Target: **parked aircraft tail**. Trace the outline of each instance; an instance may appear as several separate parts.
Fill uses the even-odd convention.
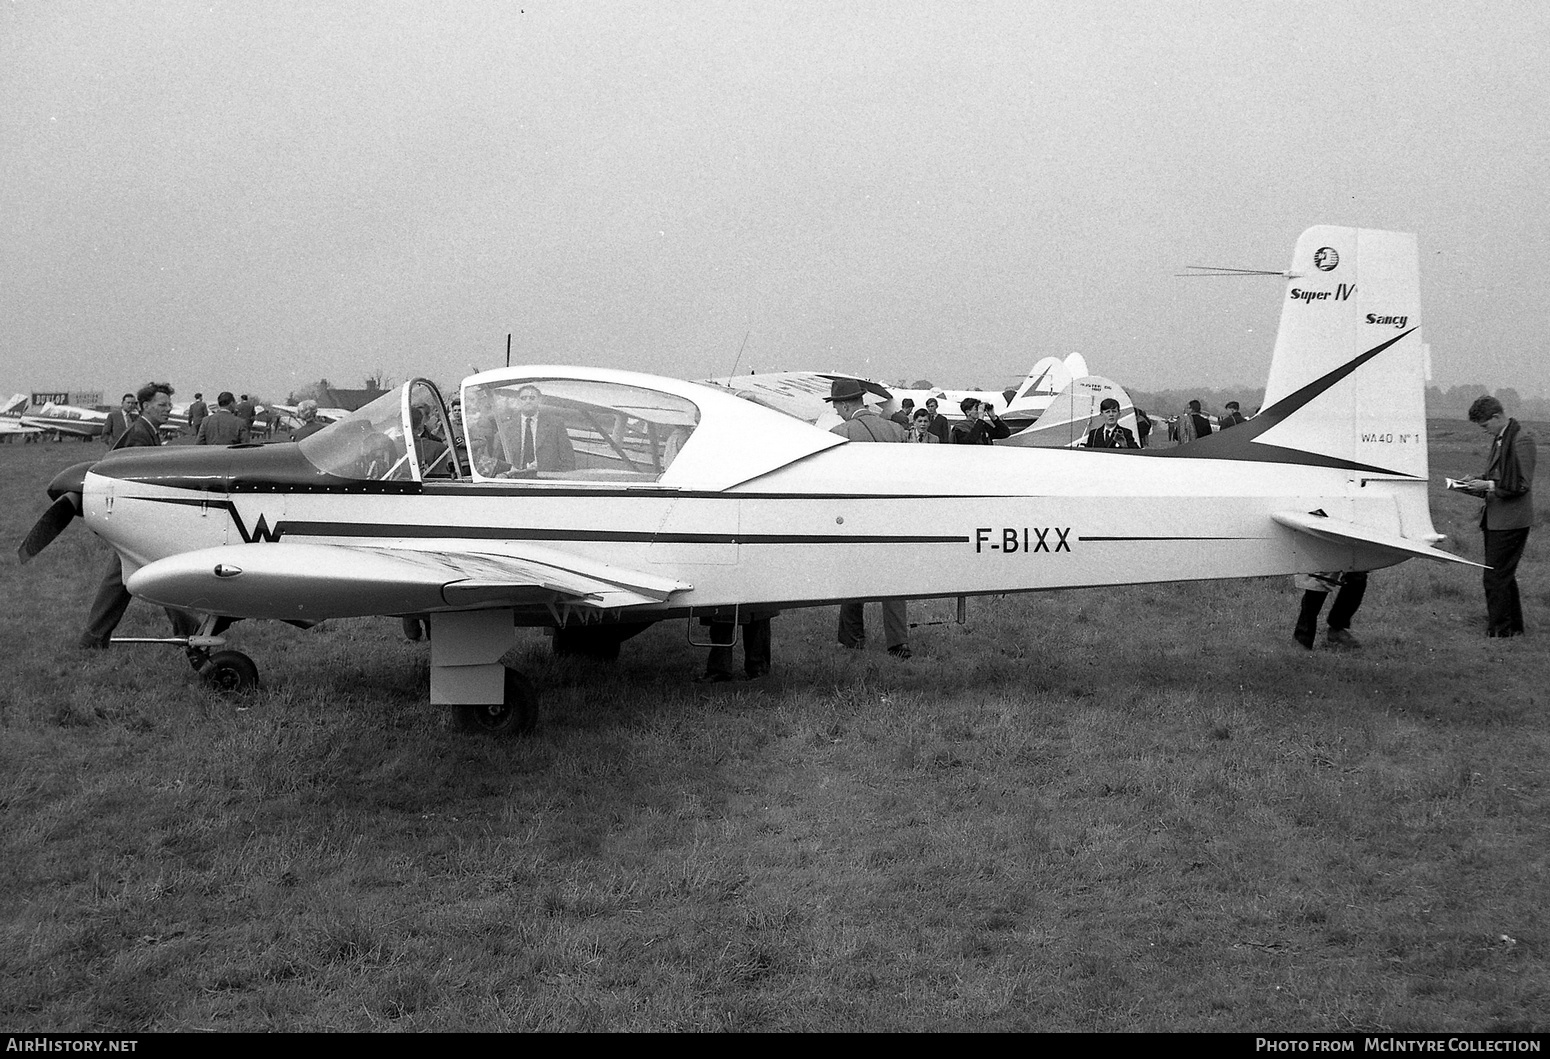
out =
[[[1414,234],[1325,226],[1307,229],[1298,241],[1287,277],[1282,310],[1262,411],[1241,426],[1167,452],[1181,457],[1271,460],[1347,468],[1353,475],[1422,479],[1428,475],[1424,395],[1427,353],[1420,322],[1418,248]]]
[[[29,394],[14,394],[0,406],[0,417],[12,419],[19,419],[28,406],[30,401]]]
[[[1042,358],[1034,364],[1020,386],[1004,394],[1007,410],[1030,408],[1041,412],[1049,404],[1051,399],[1065,391],[1074,380],[1087,377],[1089,373],[1085,360],[1080,353],[1073,352],[1063,360],[1051,356]]]
[[[996,442],[998,446],[1055,448],[1076,446],[1084,440],[1087,432],[1101,422],[1100,405],[1105,398],[1114,398],[1119,402],[1121,411],[1119,423],[1139,438],[1133,402],[1122,387],[1110,380],[1095,376],[1086,376],[1072,381],[1052,399],[1034,423],[1006,439]]]
[[[1305,230],[1298,241],[1287,277],[1281,316],[1262,409],[1241,426],[1174,448],[1158,450],[1157,455],[1190,459],[1248,460],[1343,469],[1361,499],[1309,511],[1276,512],[1274,519],[1284,527],[1353,547],[1352,569],[1397,561],[1418,554],[1445,561],[1464,561],[1430,546],[1443,538],[1433,528],[1427,496],[1428,463],[1424,397],[1428,353],[1423,340],[1417,242],[1414,234],[1325,226]]]

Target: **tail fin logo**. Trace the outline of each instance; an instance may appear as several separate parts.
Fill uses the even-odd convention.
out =
[[[1325,272],[1331,271],[1337,267],[1340,260],[1340,256],[1335,248],[1326,246],[1319,249],[1315,252],[1313,260],[1316,267]]]

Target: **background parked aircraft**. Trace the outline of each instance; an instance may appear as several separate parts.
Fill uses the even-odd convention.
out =
[[[891,388],[891,398],[880,405],[879,410],[886,416],[900,409],[905,398],[911,399],[916,407],[923,407],[927,399],[934,398],[939,402],[939,413],[953,420],[961,419],[960,405],[964,399],[971,398],[994,405],[997,413],[1014,433],[1024,430],[1040,417],[1059,395],[1070,387],[1072,382],[1089,375],[1085,360],[1080,353],[1072,353],[1063,360],[1048,356],[1036,362],[1020,385],[1001,391],[965,390],[938,388]]]
[[[106,424],[107,412],[60,403],[50,402],[36,408],[25,408],[19,417],[22,425],[88,440],[101,436]]]
[[[1119,401],[1121,413],[1119,423],[1130,430],[1139,440],[1140,436],[1132,400],[1122,387],[1110,380],[1095,376],[1087,376],[1074,380],[1052,399],[1035,422],[1012,436],[995,443],[1002,446],[1056,448],[1077,446],[1085,440],[1086,433],[1100,422],[1099,406],[1106,397]]]
[[[43,433],[41,428],[24,424],[21,419],[22,413],[29,402],[28,394],[15,394],[0,407],[0,436],[23,435],[37,435]]]

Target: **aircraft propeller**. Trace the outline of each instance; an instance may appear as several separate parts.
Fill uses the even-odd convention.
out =
[[[62,471],[54,477],[47,490],[53,502],[32,528],[18,548],[19,561],[24,564],[41,552],[81,513],[84,478],[95,462],[89,461],[77,464]]]

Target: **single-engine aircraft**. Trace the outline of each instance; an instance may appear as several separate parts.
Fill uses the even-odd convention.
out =
[[[42,434],[42,428],[22,423],[22,413],[29,404],[29,397],[25,394],[15,394],[0,407],[0,436],[21,435],[26,436]]]
[[[23,408],[20,418],[22,425],[86,440],[100,438],[106,426],[108,412],[50,401],[35,409]]]
[[[528,366],[476,373],[461,383],[463,434],[454,438],[441,392],[417,378],[307,439],[287,446],[130,448],[60,474],[49,488],[55,502],[19,549],[24,561],[39,552],[77,513],[122,555],[128,590],[141,599],[201,614],[199,634],[168,641],[202,653],[215,683],[239,688],[257,681],[257,668],[218,634],[234,618],[303,621],[362,615],[429,616],[431,703],[456,707],[466,725],[502,733],[531,726],[537,699],[524,680],[501,665],[519,626],[549,626],[572,644],[606,650],[650,623],[671,618],[735,620],[741,607],[813,607],[859,597],[939,597],[1385,567],[1414,557],[1465,563],[1440,549],[1428,506],[1417,244],[1413,234],[1318,226],[1299,237],[1289,271],[1263,411],[1247,424],[1178,448],[1135,450],[856,444],[791,417],[698,383],[595,367]]]
[[[927,399],[936,398],[940,413],[954,420],[961,418],[959,408],[963,399],[970,398],[994,405],[1000,417],[1014,433],[1020,432],[1045,415],[1049,407],[1072,388],[1072,384],[1090,376],[1085,360],[1080,353],[1073,352],[1063,360],[1047,356],[1036,362],[1020,384],[1002,391],[961,390],[937,388],[917,389],[893,387],[891,400],[880,406],[883,414],[890,415],[901,407],[905,398],[911,399],[916,407],[922,407]]]
[[[1107,382],[1088,375],[1086,363],[1078,352],[1062,360],[1047,356],[1036,363],[1019,386],[1002,391],[892,388],[874,380],[841,372],[783,371],[700,380],[703,384],[725,390],[827,429],[840,421],[824,401],[834,380],[851,379],[861,384],[873,398],[880,413],[888,417],[901,409],[903,400],[909,397],[916,407],[924,407],[928,399],[937,399],[939,414],[951,421],[961,421],[960,403],[966,397],[995,405],[1001,418],[1014,433],[1025,431],[1052,407],[1061,407],[1075,395],[1079,404],[1083,391],[1078,383]],[[1061,445],[1049,435],[1040,440],[1025,439],[1021,445]]]

